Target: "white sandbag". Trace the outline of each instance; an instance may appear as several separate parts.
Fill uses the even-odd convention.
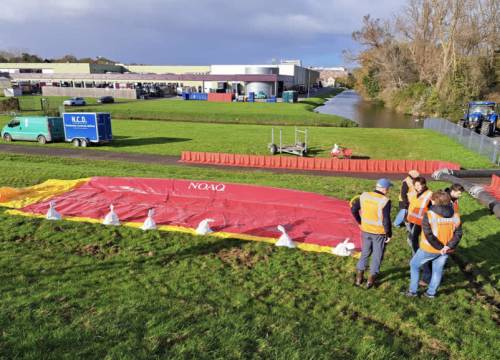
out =
[[[285,247],[292,248],[296,248],[296,244],[295,243],[289,236],[286,232],[285,228],[281,225],[278,225],[277,229],[282,233],[282,234],[278,240],[275,244],[275,246]]]
[[[51,220],[59,220],[63,217],[56,211],[55,207],[56,205],[55,201],[51,201],[49,204],[49,208],[46,214],[46,219]]]
[[[345,238],[344,242],[340,243],[334,248],[332,249],[332,253],[339,256],[351,256],[353,251],[355,247],[354,243],[350,242],[350,238]]]
[[[106,225],[113,225],[117,226],[120,225],[120,222],[117,214],[115,213],[113,205],[110,205],[110,211],[105,217],[103,221],[103,224]]]
[[[146,219],[141,227],[142,230],[153,230],[157,229],[156,224],[153,218],[154,214],[154,209],[149,209],[148,211],[148,215]]]
[[[332,155],[336,155],[340,154],[340,149],[338,145],[336,144],[334,144],[334,146],[332,150],[331,149],[331,153]]]
[[[213,231],[210,227],[210,223],[216,221],[213,219],[203,219],[199,224],[195,232],[199,235],[206,235],[213,232]]]

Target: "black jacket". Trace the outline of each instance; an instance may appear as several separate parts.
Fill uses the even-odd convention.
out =
[[[409,188],[407,183],[403,180],[400,193],[401,199],[402,199],[399,203],[399,208],[401,209],[405,209],[407,210],[409,206],[409,201],[408,196]]]
[[[444,246],[434,235],[432,232],[431,226],[427,215],[425,215],[422,222],[422,230],[425,235],[427,240],[431,246],[440,251]],[[435,206],[431,205],[429,209],[437,214],[446,218],[451,218],[454,214],[453,206],[451,204],[446,206]],[[453,235],[452,239],[447,245],[449,248],[454,249],[458,246],[458,244],[462,237],[462,225],[460,224],[456,229]]]
[[[383,223],[385,234],[388,238],[392,237],[392,226],[390,217],[391,207],[391,200],[389,200],[383,209]],[[361,219],[360,212],[361,208],[360,203],[360,198],[358,197],[351,203],[351,212],[358,224],[361,224]],[[374,192],[385,196],[384,194],[376,190]]]

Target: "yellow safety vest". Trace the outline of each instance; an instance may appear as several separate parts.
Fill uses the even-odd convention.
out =
[[[413,181],[413,179],[412,178],[408,176],[402,181],[405,182],[407,184],[408,188],[408,193],[406,194],[409,194],[413,192],[415,192]],[[400,191],[399,197],[399,201],[403,201],[402,195]]]
[[[407,218],[408,222],[419,225],[423,224],[422,223],[423,217],[428,206],[429,205],[432,194],[431,190],[427,190],[418,197],[416,191],[412,192],[408,194],[409,202],[409,206]]]
[[[460,225],[460,217],[457,212],[450,218],[446,218],[430,210],[427,214],[430,226],[431,226],[432,232],[439,242],[446,246],[450,242],[453,237],[455,229]],[[425,251],[431,253],[440,253],[440,251],[434,248],[428,241],[426,237],[424,232],[422,231],[421,235],[420,244],[420,248]]]
[[[368,233],[377,234],[385,234],[385,230],[383,224],[383,209],[386,205],[388,203],[389,199],[383,195],[375,192],[366,192],[361,194],[360,198],[361,216],[361,230]]]

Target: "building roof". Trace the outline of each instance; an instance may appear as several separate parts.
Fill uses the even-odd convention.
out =
[[[176,81],[174,82],[187,81],[233,81],[256,82],[265,82],[288,81],[294,77],[290,76],[273,74],[264,74],[260,75],[248,74],[215,75],[201,74],[137,74],[133,73],[127,74],[114,73],[108,74],[58,74],[22,73],[14,73],[9,76],[15,81],[27,81],[31,80],[38,81],[115,81],[131,81],[140,82],[142,81],[153,82]]]

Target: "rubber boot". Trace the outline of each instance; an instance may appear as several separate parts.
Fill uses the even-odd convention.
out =
[[[362,286],[362,284],[364,280],[364,271],[357,270],[355,284],[355,286]]]
[[[368,289],[372,288],[374,285],[376,279],[376,275],[370,275],[367,282],[366,287]]]

